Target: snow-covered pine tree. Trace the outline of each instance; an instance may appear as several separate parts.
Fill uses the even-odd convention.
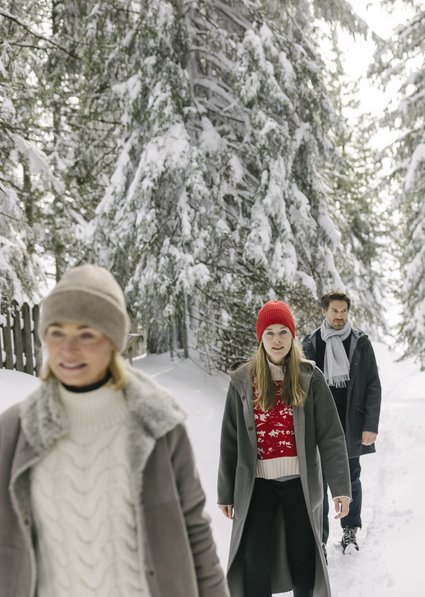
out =
[[[50,49],[42,74],[50,91],[43,106],[51,121],[51,137],[48,150],[49,159],[54,172],[63,179],[64,187],[62,193],[56,193],[45,211],[45,218],[50,234],[50,249],[55,257],[57,278],[70,263],[80,260],[83,256],[77,229],[92,219],[96,207],[103,195],[105,184],[112,172],[112,157],[116,143],[113,133],[117,123],[119,103],[110,86],[110,79],[119,65],[115,65],[117,40],[130,46],[131,40],[125,39],[132,20],[131,14],[136,3],[131,0],[106,1],[101,3],[96,0],[63,2],[59,0],[53,0],[46,25],[60,44]]]
[[[60,277],[69,264],[82,258],[81,243],[76,235],[76,225],[86,224],[93,216],[95,207],[99,202],[112,168],[111,162],[116,140],[113,135],[119,103],[110,86],[110,77],[115,67],[113,63],[117,39],[126,43],[125,38],[135,3],[130,0],[105,2],[72,0],[65,3],[59,0],[38,0],[35,4],[24,0],[3,3],[1,12],[3,52],[9,63],[13,65],[14,81],[6,80],[5,85],[9,89],[15,111],[19,116],[19,155],[25,183],[17,192],[32,223],[42,222],[37,235],[45,251],[52,255],[56,266],[56,276]],[[36,185],[30,172],[36,162],[38,180]],[[33,158],[37,151],[40,159]]]
[[[179,3],[158,0],[140,4],[140,15],[126,33],[132,45],[117,41],[116,68],[110,82],[121,103],[121,121],[114,134],[119,143],[115,169],[88,233],[92,256],[115,270],[124,286],[136,320],[155,323],[155,336],[161,336],[174,321],[183,322],[183,336],[195,329],[197,348],[238,351],[246,353],[252,345],[255,314],[262,301],[279,296],[294,306],[301,325],[309,320],[319,293],[326,287],[343,284],[335,263],[334,252],[344,252],[340,232],[329,214],[328,197],[332,185],[328,167],[335,149],[331,131],[338,121],[323,76],[324,64],[312,32],[313,18],[310,1],[280,3],[239,1]]]
[[[25,301],[32,302],[38,298],[37,283],[43,271],[38,258],[28,250],[29,238],[32,242],[32,235],[16,193],[12,188],[0,181],[0,315],[5,313],[5,310],[17,303],[21,305]]]
[[[34,72],[37,50],[43,53],[48,40],[38,25],[36,13],[29,24],[25,16],[28,12],[28,2],[17,0],[3,3],[0,12],[0,227],[1,263],[0,267],[2,306],[9,305],[14,301],[35,300],[45,271],[39,259],[43,241],[43,228],[40,224],[39,208],[41,199],[54,188],[59,188],[61,183],[53,176],[41,141],[46,134],[44,114],[40,104],[37,82]]]
[[[398,283],[398,296],[402,307],[401,312],[402,320],[400,330],[402,340],[405,346],[404,356],[415,356],[423,369],[425,366],[425,161],[425,11],[422,2],[405,2],[416,9],[414,16],[397,27],[392,37],[382,45],[377,54],[374,71],[380,74],[382,82],[387,86],[397,82],[398,91],[394,96],[394,101],[389,105],[382,125],[390,128],[397,135],[389,153],[392,162],[392,166],[389,184],[396,197],[394,204],[399,220],[394,241],[400,260],[401,271]]]
[[[177,327],[186,334],[186,291],[193,279],[203,278],[206,268],[200,263],[194,264],[192,247],[194,242],[200,247],[208,232],[196,228],[197,224],[185,189],[198,185],[192,200],[197,201],[195,194],[203,191],[197,183],[196,153],[192,151],[188,133],[184,124],[189,93],[188,78],[180,63],[185,60],[184,15],[178,13],[179,19],[175,18],[176,7],[164,2],[140,2],[138,14],[133,13],[121,40],[116,45],[115,61],[110,61],[111,87],[121,108],[120,122],[114,133],[117,144],[117,155],[115,168],[93,224],[93,234],[89,235],[91,254],[99,261],[113,268],[123,284],[127,285],[129,303],[138,320],[142,314],[160,322],[156,332],[152,324],[149,341],[152,349],[160,342],[163,334],[168,332],[170,322],[182,321],[183,325]],[[191,176],[192,169],[195,173],[195,180]]]
[[[370,140],[377,131],[376,120],[367,112],[368,106],[361,109],[357,90],[361,87],[362,79],[366,77],[366,72],[357,80],[348,77],[345,71],[345,54],[342,49],[344,32],[339,23],[322,23],[320,30],[326,38],[326,45],[328,88],[333,97],[333,104],[340,117],[330,133],[333,137],[334,152],[328,166],[328,175],[332,185],[329,200],[329,205],[341,235],[342,250],[336,253],[336,264],[352,301],[353,316],[357,326],[365,328],[377,338],[386,328],[383,295],[385,291],[385,283],[383,275],[384,248],[382,241],[389,233],[388,205],[382,200],[378,173],[381,167],[381,156]],[[359,26],[362,32],[358,39],[375,39],[376,35]]]

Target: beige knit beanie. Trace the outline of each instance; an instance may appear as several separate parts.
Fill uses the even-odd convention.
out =
[[[39,324],[39,336],[43,339],[49,325],[62,321],[80,322],[101,330],[121,353],[126,346],[129,329],[129,319],[122,290],[111,273],[102,267],[87,264],[69,270],[56,285],[41,303],[41,312]]]

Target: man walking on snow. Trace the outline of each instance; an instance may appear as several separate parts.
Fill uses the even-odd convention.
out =
[[[360,478],[361,469],[360,462],[360,455],[375,452],[375,442],[378,432],[381,397],[381,386],[374,352],[368,336],[358,329],[354,329],[348,317],[352,300],[343,291],[332,291],[321,297],[321,309],[324,319],[321,326],[306,336],[302,344],[306,358],[313,360],[323,372],[334,399],[345,435],[351,475],[352,497],[349,514],[340,520],[343,531],[341,543],[344,554],[349,546],[359,549],[356,536],[357,531],[361,526],[362,488]],[[323,531],[323,544],[326,545],[329,533],[327,485],[324,478]]]

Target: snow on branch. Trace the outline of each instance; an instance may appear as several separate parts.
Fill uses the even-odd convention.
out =
[[[50,181],[54,189],[59,193],[63,192],[63,188],[62,184],[53,174],[45,154],[32,143],[26,140],[15,132],[12,136],[17,151],[27,159],[32,172],[40,174],[41,176]]]
[[[235,103],[235,99],[231,94],[224,90],[222,86],[218,85],[217,81],[213,79],[205,78],[197,78],[194,80],[194,84],[207,89],[223,98],[231,105]]]
[[[228,5],[221,2],[215,2],[215,6],[224,13],[238,25],[244,29],[248,29],[251,28],[251,23],[229,7]]]
[[[207,62],[216,66],[221,70],[225,70],[230,73],[234,72],[235,68],[235,63],[228,59],[224,53],[220,52],[219,53],[213,52],[201,46],[193,45],[188,48],[188,52],[199,54],[201,53]]]
[[[412,187],[415,181],[416,176],[416,172],[419,167],[421,163],[425,162],[425,143],[419,143],[416,147],[411,157],[407,171],[404,186],[406,191],[409,191]]]

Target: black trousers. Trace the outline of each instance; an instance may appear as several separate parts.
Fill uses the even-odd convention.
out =
[[[294,584],[294,597],[312,597],[315,578],[315,542],[305,502],[300,479],[298,478],[283,482],[256,478],[254,488],[244,530],[243,542],[244,564],[244,597],[268,597],[272,596],[270,576],[271,546],[272,529],[278,508],[282,508],[284,515],[288,562]]]
[[[347,526],[357,527],[361,528],[362,488],[360,477],[361,471],[360,458],[358,457],[349,458],[350,477],[351,481],[352,501],[349,508],[349,514],[345,517],[339,520],[343,529]],[[325,477],[323,476],[324,499],[323,504],[323,529],[322,542],[326,544],[329,536],[329,502],[327,490],[327,483]]]

